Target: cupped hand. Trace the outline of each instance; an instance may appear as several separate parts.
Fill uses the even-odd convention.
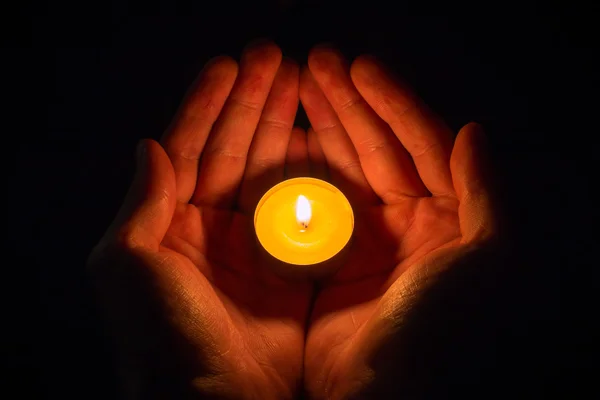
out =
[[[287,175],[305,174],[308,164],[306,133],[293,125],[298,103],[298,66],[283,58],[275,44],[263,43],[246,48],[239,64],[227,57],[219,57],[207,64],[160,144],[149,139],[142,143],[137,174],[127,199],[117,218],[91,256],[89,263],[99,293],[124,357],[122,362],[130,396],[134,398],[184,398],[281,399],[292,398],[301,384],[305,328],[311,288],[307,283],[286,283],[261,266],[253,234],[252,213],[260,195]]]
[[[406,87],[392,78],[382,65],[371,57],[361,56],[349,67],[339,52],[321,47],[313,50],[300,78],[300,99],[312,125],[308,132],[309,155],[312,163],[328,166],[330,180],[347,194],[354,208],[356,221],[354,237],[347,263],[331,278],[322,282],[310,318],[305,357],[305,387],[314,399],[381,398],[386,392],[382,385],[398,389],[404,386],[411,366],[398,357],[398,338],[411,317],[409,312],[417,306],[432,283],[466,257],[492,241],[496,231],[488,181],[485,173],[482,131],[477,124],[468,124],[456,136]],[[392,377],[393,382],[382,382],[384,376]]]

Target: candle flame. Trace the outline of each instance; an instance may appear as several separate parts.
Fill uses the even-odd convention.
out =
[[[296,204],[296,218],[298,223],[305,229],[307,228],[312,216],[312,212],[310,203],[308,199],[303,195],[299,195]]]

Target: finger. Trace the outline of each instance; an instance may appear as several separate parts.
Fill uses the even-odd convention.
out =
[[[289,142],[287,149],[285,171],[286,178],[305,177],[309,176],[310,169],[308,155],[307,136],[303,129],[299,127],[294,127]]]
[[[227,208],[232,206],[239,185],[242,179],[246,163],[247,154],[269,92],[281,61],[281,51],[274,43],[262,43],[248,46],[242,55],[238,77],[208,140],[201,159],[198,180],[192,200],[193,204]]]
[[[105,240],[116,241],[130,248],[142,247],[153,250],[157,250],[170,224],[176,203],[176,189],[175,174],[170,160],[164,149],[154,140],[144,140],[138,147],[136,175],[124,202],[116,218],[109,229]]]
[[[239,206],[242,211],[253,211],[260,198],[270,187],[283,180],[286,154],[298,104],[298,80],[299,70],[296,63],[285,58],[280,65],[251,144],[238,200]]]
[[[209,133],[221,110],[234,83],[237,73],[237,63],[229,57],[222,56],[213,59],[207,63],[180,109],[171,126],[162,137],[161,142],[170,158],[175,172],[177,187],[177,199],[181,202],[187,203],[190,199],[196,185],[199,159]]]
[[[311,176],[320,179],[324,180],[328,180],[328,170],[325,156],[322,149],[317,136],[311,126],[307,132],[307,138],[308,152],[310,167]]]
[[[453,134],[445,124],[425,106],[419,98],[397,82],[384,70],[383,66],[375,61],[372,57],[360,56],[353,64],[351,70],[352,79],[359,92],[381,118],[390,125],[393,131],[411,155],[421,178],[424,184],[433,195],[443,195],[454,196],[452,181],[449,168],[449,161],[453,143]]]
[[[318,138],[328,165],[332,183],[337,186],[349,197],[352,202],[362,204],[373,204],[379,201],[368,182],[364,174],[355,148],[333,109],[317,84],[308,68],[304,68],[301,72],[299,93],[302,104],[314,131]]]
[[[418,196],[429,195],[420,179],[410,156],[397,139],[387,124],[378,116],[364,100],[355,87],[350,77],[349,67],[341,54],[331,49],[317,48],[310,52],[308,63],[312,74],[342,123],[356,149],[365,175],[372,188],[385,203],[394,203],[406,196]]]
[[[489,171],[486,161],[488,157],[485,148],[485,137],[481,126],[475,123],[470,123],[461,129],[456,139],[450,162],[450,166],[453,182],[459,202],[459,207],[458,211],[461,231],[464,243],[487,238],[496,232],[496,224],[495,209],[492,203],[491,186]]]

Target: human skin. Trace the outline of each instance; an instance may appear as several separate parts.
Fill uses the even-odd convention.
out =
[[[496,240],[497,227],[484,151],[484,137],[480,126],[473,123],[464,126],[455,138],[447,126],[413,93],[391,75],[381,63],[369,56],[358,57],[350,66],[338,51],[319,46],[310,53],[307,67],[301,72],[300,97],[312,126],[308,133],[311,159],[324,159],[329,166],[331,181],[348,195],[355,211],[356,227],[348,261],[334,276],[321,283],[310,317],[305,354],[305,387],[312,399],[382,398],[390,392],[389,387],[402,387],[406,368],[410,368],[402,358],[402,331],[413,323],[414,313],[432,285],[443,279],[445,273],[468,259],[482,260],[472,255],[491,246]],[[396,371],[390,379],[389,370]]]
[[[121,211],[89,258],[90,270],[121,356],[126,394],[131,398],[195,398],[278,399],[295,398],[303,389],[312,399],[360,398],[376,392],[390,366],[377,360],[392,347],[402,325],[398,323],[419,301],[431,280],[494,238],[495,223],[482,154],[483,133],[477,124],[468,124],[455,136],[413,93],[397,82],[375,59],[360,56],[350,67],[337,51],[321,47],[313,50],[303,71],[270,42],[248,45],[239,65],[229,57],[218,57],[206,65],[161,141],[144,140],[139,148],[137,173]],[[347,263],[332,276],[316,283],[282,278],[266,266],[253,235],[252,212],[263,192],[285,178],[308,175],[329,180],[347,195],[355,211],[355,232]],[[300,98],[313,127],[306,133],[293,125]]]
[[[257,43],[245,49],[239,66],[229,57],[215,58],[205,67],[160,144],[152,140],[143,141],[135,181],[119,215],[91,256],[90,269],[122,356],[127,394],[132,398],[179,398],[292,399],[301,385],[305,327],[311,292],[308,282],[286,282],[261,265],[253,236],[252,217],[253,206],[262,192],[283,179],[304,173],[308,165],[305,132],[298,128],[292,129],[298,103],[298,67],[293,61],[283,60],[280,49],[272,43]]]

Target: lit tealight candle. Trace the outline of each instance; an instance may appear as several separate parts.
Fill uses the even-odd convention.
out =
[[[323,263],[331,259],[345,247],[352,236],[354,221],[352,209],[346,197],[334,186],[322,180],[311,178],[295,178],[284,181],[270,189],[262,198],[257,205],[254,217],[254,224],[258,241],[269,254],[284,263],[300,266],[306,266]]]

